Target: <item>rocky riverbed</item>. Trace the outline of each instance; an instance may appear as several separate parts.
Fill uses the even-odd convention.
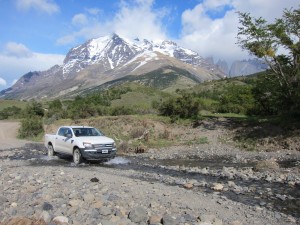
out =
[[[242,152],[237,149],[218,145],[181,146],[162,149],[150,149],[147,153],[123,155],[107,163],[85,163],[76,167],[68,157],[58,157],[48,158],[42,144],[28,144],[24,147],[0,151],[0,224],[17,224],[21,221],[25,224],[98,224],[106,225],[115,224],[177,224],[188,225],[197,224],[206,225],[229,224],[233,225],[244,224],[299,224],[300,180],[299,171],[300,152]]]

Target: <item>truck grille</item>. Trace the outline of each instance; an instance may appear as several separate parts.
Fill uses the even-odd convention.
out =
[[[107,149],[111,150],[113,146],[111,145],[113,144],[94,144],[93,147],[94,145],[94,149],[99,150]]]

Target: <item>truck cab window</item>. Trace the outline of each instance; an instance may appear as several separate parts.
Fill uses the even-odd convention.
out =
[[[60,128],[58,132],[59,137],[60,136],[64,136],[66,131],[66,128]]]

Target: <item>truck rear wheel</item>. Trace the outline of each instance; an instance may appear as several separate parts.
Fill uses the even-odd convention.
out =
[[[54,156],[55,154],[55,152],[53,146],[50,144],[48,144],[48,149],[47,147],[48,151],[48,156]]]
[[[81,163],[82,161],[82,156],[80,151],[77,147],[75,150],[74,148],[73,157],[73,162],[77,165]]]

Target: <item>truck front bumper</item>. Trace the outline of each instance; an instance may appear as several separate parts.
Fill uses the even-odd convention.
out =
[[[110,159],[115,157],[116,155],[116,149],[101,150],[91,149],[82,148],[80,149],[81,151],[82,157],[87,160],[95,160]]]

